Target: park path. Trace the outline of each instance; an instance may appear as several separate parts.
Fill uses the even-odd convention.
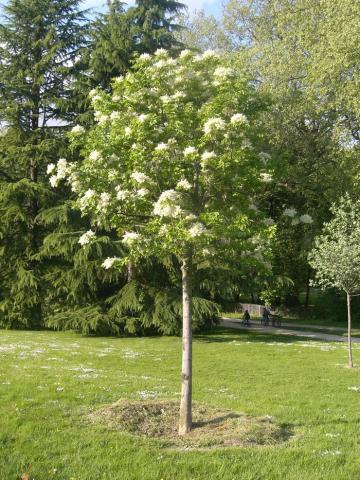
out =
[[[253,321],[250,327],[246,327],[241,324],[241,320],[222,317],[220,324],[225,327],[238,329],[251,331],[252,332],[267,333],[291,336],[312,338],[313,339],[318,340],[342,342],[347,342],[347,337],[331,334],[319,332],[311,332],[295,330],[291,330],[291,328],[280,328],[269,326],[265,327],[260,324],[260,322]],[[351,340],[355,343],[360,343],[360,338],[354,337]],[[302,327],[305,325],[295,324],[286,324],[285,322],[284,326],[298,326]],[[310,328],[316,326],[306,325]],[[326,327],[322,327],[323,329],[328,328]]]

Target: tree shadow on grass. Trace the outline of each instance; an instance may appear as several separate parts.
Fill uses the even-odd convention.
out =
[[[194,334],[194,340],[206,343],[223,343],[240,342],[263,343],[274,343],[272,342],[288,344],[296,343],[308,341],[323,343],[328,341],[325,340],[309,337],[294,336],[282,334],[256,332],[228,327],[217,327],[214,330],[205,334]],[[333,342],[337,344],[341,342]]]

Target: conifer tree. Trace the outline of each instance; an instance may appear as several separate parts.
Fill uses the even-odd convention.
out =
[[[93,23],[91,29],[92,47],[90,53],[90,59],[89,63],[92,79],[95,85],[99,85],[106,89],[110,87],[110,83],[111,79],[125,73],[130,67],[131,61],[131,57],[134,52],[134,45],[132,41],[130,30],[130,23],[124,8],[124,3],[118,0],[107,0],[108,12],[100,15]]]
[[[37,222],[38,214],[57,199],[51,193],[46,180],[46,165],[55,158],[64,155],[66,147],[63,134],[74,115],[74,82],[79,72],[79,61],[85,43],[86,21],[84,14],[79,11],[79,0],[10,0],[4,8],[3,22],[0,26],[0,120],[2,127],[0,142],[0,211],[1,218],[0,231],[0,306],[2,314],[2,323],[8,326],[22,325],[35,326],[42,325],[43,313],[43,271],[37,255],[46,230]]]
[[[183,28],[176,21],[176,17],[186,8],[184,4],[173,0],[137,0],[135,7],[130,8],[127,13],[132,27],[133,40],[139,53],[153,53],[159,48],[163,48],[167,50],[179,50],[183,45],[176,37],[176,32]]]

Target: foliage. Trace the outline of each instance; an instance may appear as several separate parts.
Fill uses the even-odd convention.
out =
[[[360,289],[360,221],[359,210],[360,202],[352,200],[349,195],[340,199],[338,205],[333,205],[331,210],[333,214],[333,218],[325,224],[321,235],[316,238],[315,245],[310,257],[310,262],[315,271],[315,283],[324,288],[336,288],[344,291],[350,295],[358,293]]]
[[[1,287],[0,298],[3,324],[7,326],[38,326],[42,324],[43,270],[36,256],[46,231],[37,224],[36,217],[52,200],[46,178],[46,165],[63,153],[66,147],[62,133],[65,128],[63,123],[73,120],[74,84],[80,72],[76,61],[85,43],[84,32],[84,16],[78,9],[79,1],[29,0],[11,0],[4,7],[4,14],[0,28],[0,119],[1,123],[0,150],[0,212],[2,219],[0,226],[1,247],[0,252]]]

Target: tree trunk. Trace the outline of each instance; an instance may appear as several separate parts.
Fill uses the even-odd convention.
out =
[[[127,265],[127,282],[129,283],[134,280],[135,276],[135,267],[134,263],[130,260]]]
[[[182,272],[182,304],[183,308],[182,313],[183,317],[182,340],[182,362],[181,385],[181,400],[180,407],[179,430],[179,435],[183,435],[189,432],[192,426],[192,335],[191,316],[192,318],[191,306],[192,302],[191,297],[191,281],[192,259],[191,253],[188,252],[183,259],[181,268]]]
[[[349,368],[353,368],[352,349],[351,328],[351,297],[349,293],[347,293],[347,302],[348,322],[348,354]]]
[[[311,270],[309,265],[308,267],[307,274],[306,289],[306,293],[304,307],[307,309],[309,305],[310,287],[310,282]]]

